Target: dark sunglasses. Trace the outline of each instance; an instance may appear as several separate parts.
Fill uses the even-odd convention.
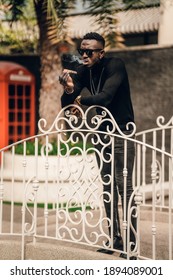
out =
[[[93,54],[93,52],[98,52],[103,50],[101,49],[78,49],[78,53],[82,56],[84,55],[84,53],[89,57],[91,57]]]

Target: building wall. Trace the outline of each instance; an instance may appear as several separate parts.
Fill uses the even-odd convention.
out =
[[[163,48],[155,46],[148,46],[141,48],[130,48],[119,51],[117,50],[107,53],[108,56],[116,56],[121,58],[124,60],[128,72],[131,89],[132,99],[134,107],[137,131],[139,131],[157,126],[156,125],[156,118],[160,115],[164,116],[167,122],[173,114],[173,46]],[[40,75],[40,61],[38,56],[4,56],[0,55],[0,61],[4,60],[16,62],[24,66],[36,76],[36,103],[38,109],[39,99]]]
[[[140,130],[151,128],[156,126],[156,118],[160,115],[164,116],[166,122],[170,119],[173,114],[173,46],[169,47],[160,48],[156,46],[152,47],[135,48],[119,51],[109,52],[108,56],[115,56],[120,57],[124,60],[129,75],[129,79],[131,88],[132,99],[134,107],[136,124],[137,126],[137,131],[142,131]]]

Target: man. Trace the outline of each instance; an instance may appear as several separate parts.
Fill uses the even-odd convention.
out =
[[[86,34],[83,38],[80,49],[78,51],[81,56],[84,64],[77,69],[77,75],[73,75],[73,80],[66,68],[60,78],[60,82],[64,87],[65,91],[61,98],[62,106],[63,107],[69,104],[76,103],[88,106],[97,105],[105,107],[109,110],[121,130],[125,134],[131,133],[126,128],[127,123],[134,122],[134,116],[130,93],[128,77],[125,66],[122,60],[118,58],[106,58],[104,49],[105,45],[105,40],[100,34],[93,32]],[[123,206],[124,204],[124,183],[123,179],[124,157],[124,143],[123,139],[116,137],[115,140],[114,159],[115,163],[115,171],[113,200],[113,226],[113,235],[114,239],[113,244],[113,249],[123,250],[123,243],[121,235],[118,207],[118,197],[120,193]],[[126,199],[128,204],[129,199],[133,191],[132,184],[132,174],[134,159],[134,147],[133,142],[128,141],[128,153],[127,168],[128,172],[127,181],[127,194]],[[111,218],[111,207],[106,198],[106,193],[111,194],[111,184],[104,183],[104,198],[106,214],[108,218]],[[103,183],[108,174],[111,174],[111,164],[104,162],[101,172]],[[89,90],[91,94],[87,96],[81,96],[80,93],[85,86]],[[100,248],[98,251],[104,253],[111,254],[114,252],[105,248]],[[104,154],[105,157],[110,154],[110,147],[106,147]],[[135,243],[134,236],[130,239]],[[109,233],[111,237],[111,229],[109,226]],[[105,244],[109,247],[109,241]],[[103,130],[106,128],[102,127],[100,128]],[[97,147],[99,150],[99,145]]]

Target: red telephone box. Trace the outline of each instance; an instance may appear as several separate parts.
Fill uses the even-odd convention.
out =
[[[35,134],[35,79],[33,75],[24,67],[16,63],[10,62],[1,61],[0,64],[0,148]]]

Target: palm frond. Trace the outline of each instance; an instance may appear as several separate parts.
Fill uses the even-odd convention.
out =
[[[4,11],[8,12],[8,16],[9,18],[12,22],[15,21],[20,20],[23,15],[23,10],[27,4],[27,0],[19,0],[21,1],[16,0],[12,0],[4,1],[6,0],[1,0],[0,5],[1,3],[1,7],[4,7]]]
[[[99,26],[99,30],[98,31],[102,30],[102,34],[105,38],[106,42],[106,47],[109,48],[114,47],[118,44],[119,44],[118,40],[120,40],[122,45],[123,38],[120,38],[119,33],[117,36],[117,32],[116,28],[118,21],[118,19],[116,15],[118,9],[122,8],[122,4],[121,1],[115,0],[106,1],[100,0],[92,0],[89,5],[89,9],[92,15],[96,20]]]
[[[141,7],[146,6],[146,2],[149,1],[151,5],[151,0],[111,0],[107,1],[103,0],[93,0],[89,2],[89,5],[88,10],[92,15],[94,19],[96,16],[96,22],[97,22],[99,26],[99,30],[102,30],[103,36],[105,37],[106,41],[107,47],[114,47],[123,43],[123,38],[117,32],[116,27],[118,22],[117,13],[118,11],[123,10],[129,10],[133,8]],[[86,0],[83,0],[83,3],[88,3]],[[154,0],[155,2],[154,6],[158,0]]]
[[[32,34],[34,35],[30,36],[29,35],[25,28],[18,28],[17,23],[16,24],[15,22],[13,27],[4,26],[0,24],[0,52],[1,54],[17,52],[15,53],[28,53],[32,52],[32,53],[36,52],[37,46],[37,41],[38,39],[35,33],[32,32]]]
[[[48,37],[50,41],[52,44],[56,44],[56,43],[66,39],[67,41],[67,27],[65,23],[65,19],[68,15],[70,9],[74,8],[74,6],[76,2],[76,0],[70,0],[72,1],[64,0],[45,0],[45,5],[44,7],[47,14],[47,23]]]

